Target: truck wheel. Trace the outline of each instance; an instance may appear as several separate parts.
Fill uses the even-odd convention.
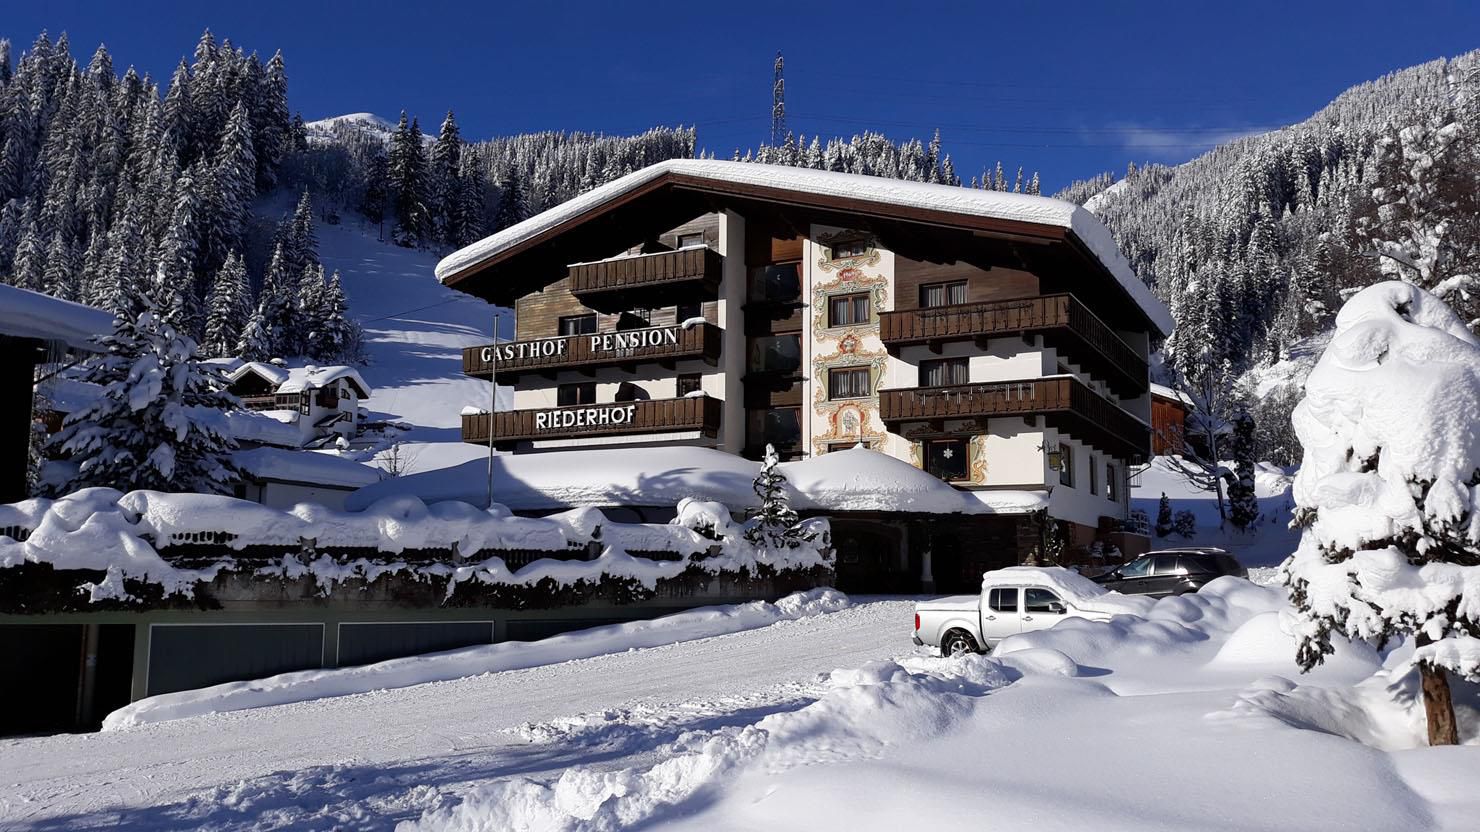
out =
[[[978,647],[969,634],[959,630],[952,630],[944,639],[941,646],[941,653],[943,657],[951,657],[967,653],[978,653]]]

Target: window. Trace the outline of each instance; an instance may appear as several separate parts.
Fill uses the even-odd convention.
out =
[[[836,260],[855,257],[860,257],[866,255],[869,247],[866,239],[857,239],[833,242],[830,246],[832,260]]]
[[[866,441],[859,441],[831,442],[826,445],[826,453],[849,450],[860,446],[864,449],[872,449],[874,443]]]
[[[1024,602],[1024,612],[1029,613],[1052,614],[1064,614],[1066,610],[1060,598],[1050,590],[1038,588],[1026,588]]]
[[[1140,578],[1149,576],[1151,569],[1151,558],[1142,557],[1123,565],[1116,570],[1117,574],[1122,578]]]
[[[957,281],[946,283],[928,284],[920,286],[920,307],[925,308],[939,307],[966,303],[967,295],[967,281]]]
[[[969,380],[969,363],[966,357],[926,360],[920,362],[918,384],[922,387],[935,387],[967,384]]]
[[[680,249],[705,245],[704,233],[699,232],[677,234],[675,248]]]
[[[1089,462],[1089,475],[1088,490],[1091,495],[1098,494],[1098,470],[1097,463],[1094,457],[1090,455]]]
[[[597,316],[593,313],[584,315],[566,316],[559,318],[559,334],[563,336],[587,334],[593,334],[597,332]]]
[[[1071,446],[1062,443],[1059,447],[1061,458],[1059,480],[1061,485],[1072,487],[1074,486],[1074,461]]]
[[[1019,590],[1015,588],[996,588],[989,591],[988,600],[988,606],[992,611],[1006,613],[1014,613],[1018,611]]]
[[[1179,557],[1167,555],[1161,555],[1150,558],[1152,562],[1152,572],[1158,576],[1174,575],[1175,576],[1186,575],[1188,570],[1180,562]]]
[[[557,387],[557,406],[585,405],[594,404],[596,399],[596,383],[593,381],[576,383],[562,384]]]
[[[961,481],[968,479],[968,451],[966,439],[941,439],[925,441],[926,470],[944,482]]]
[[[761,424],[761,446],[768,444],[773,445],[783,456],[801,445],[800,407],[781,407],[769,409],[763,412],[752,412],[754,417],[759,417]]]
[[[870,296],[866,293],[833,296],[828,299],[828,326],[833,327],[851,326],[868,324],[870,320]]]
[[[770,266],[759,269],[752,273],[750,300],[755,301],[789,303],[799,300],[801,288],[799,264],[791,263]]]
[[[699,393],[702,389],[702,375],[698,373],[693,373],[689,374],[681,374],[677,376],[677,380],[676,393],[678,397],[684,397],[692,393]]]
[[[801,349],[800,334],[757,337],[751,340],[750,371],[757,372],[794,373],[801,368]]]
[[[691,319],[703,317],[702,304],[698,303],[689,303],[676,305],[676,322],[680,324]]]
[[[853,368],[833,368],[828,370],[829,390],[829,400],[841,399],[866,397],[870,395],[870,372],[868,367],[855,367]]]
[[[1113,502],[1119,502],[1118,495],[1118,485],[1115,466],[1107,462],[1105,472],[1106,498]]]

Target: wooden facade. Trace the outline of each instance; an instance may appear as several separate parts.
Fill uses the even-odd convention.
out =
[[[1043,416],[1051,426],[1116,453],[1127,461],[1136,462],[1143,459],[1150,444],[1150,430],[1148,426],[1071,376],[950,386],[908,388],[880,391],[881,416],[891,431],[900,432],[906,423],[921,422],[942,425],[945,420],[984,419],[1008,416]]]
[[[569,266],[570,291],[581,303],[593,309],[609,311],[670,305],[687,300],[711,298],[717,291],[721,277],[722,259],[718,252],[705,246],[576,264]]]
[[[1146,393],[1148,363],[1075,297],[1065,293],[922,309],[916,308],[880,313],[880,338],[896,355],[900,347],[924,344],[939,352],[940,345],[948,341],[1013,335],[1044,334],[1049,345],[1057,347],[1071,359],[1107,380],[1118,393],[1132,397]]]
[[[521,441],[672,432],[697,432],[710,439],[716,436],[720,426],[722,401],[706,396],[691,396],[686,398],[607,403],[528,410],[501,411],[495,414],[493,442],[498,446],[511,446]],[[484,444],[489,443],[489,413],[462,415],[462,437],[465,442]]]
[[[683,327],[676,324],[664,327],[523,340],[509,343],[465,348],[463,352],[463,372],[471,376],[487,378],[496,370],[499,382],[510,383],[530,374],[541,374],[551,378],[556,371],[569,369],[589,371],[601,368],[632,368],[639,364],[655,362],[671,365],[677,360],[698,359],[714,366],[720,355],[722,331],[712,323]],[[619,341],[624,338],[636,341],[639,345],[625,348],[606,346],[609,341]],[[515,357],[497,360],[495,350],[512,348]],[[658,336],[671,334],[673,342]]]

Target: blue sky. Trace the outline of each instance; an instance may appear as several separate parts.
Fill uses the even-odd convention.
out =
[[[701,145],[723,157],[768,135],[772,60],[777,48],[785,52],[789,127],[806,134],[843,135],[874,127],[896,138],[928,135],[937,126],[963,177],[997,161],[1042,172],[1046,191],[1105,169],[1122,171],[1127,161],[1183,161],[1223,138],[1300,120],[1348,86],[1415,63],[1480,47],[1480,5],[1460,0],[1385,2],[1135,2],[817,3],[594,3],[284,2],[69,2],[65,0],[10,0],[0,30],[21,49],[41,30],[68,31],[80,60],[105,41],[120,70],[129,63],[166,79],[180,56],[190,52],[203,27],[263,54],[282,48],[289,66],[291,105],[309,119],[361,110],[393,117],[404,107],[433,129],[450,106],[470,138],[544,129],[631,132],[656,124],[698,124]]]

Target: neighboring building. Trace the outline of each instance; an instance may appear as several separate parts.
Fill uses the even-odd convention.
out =
[[[1128,469],[1153,451],[1147,353],[1171,328],[1170,314],[1131,271],[1100,221],[1076,206],[1051,199],[802,169],[702,160],[675,160],[633,173],[457,252],[438,264],[438,276],[449,286],[516,309],[515,341],[465,350],[464,372],[514,387],[513,410],[463,416],[463,439],[522,453],[595,447],[704,446],[756,459],[768,443],[790,460],[858,445],[905,460],[966,491],[1038,492],[1049,497],[1050,515],[1066,523],[1075,548],[1101,540],[1126,548],[1120,529],[1129,514]],[[951,588],[968,588],[983,567],[1021,561],[1039,538],[1029,514],[998,511],[991,517],[936,523],[924,540],[903,541],[886,516],[836,519],[841,573],[850,556],[842,542],[889,550],[918,564],[920,548],[935,553],[935,577]]]
[[[1152,451],[1155,456],[1182,454],[1187,448],[1187,418],[1191,403],[1189,397],[1180,390],[1158,384],[1151,384],[1152,406]]]
[[[358,489],[379,482],[384,476],[384,472],[371,466],[335,456],[331,453],[263,447],[236,451],[231,457],[243,477],[236,490],[236,496],[274,508],[288,509],[299,503],[311,503],[338,510],[344,510],[346,498]]]
[[[68,354],[98,352],[95,339],[111,332],[113,316],[106,311],[0,283],[0,349],[6,357],[0,364],[0,386],[13,390],[16,397],[0,416],[0,504],[28,498],[27,477],[30,445],[36,414],[46,419],[47,413],[33,414],[34,392],[38,366],[60,365]]]
[[[353,438],[359,430],[360,411],[359,403],[370,395],[370,388],[354,368],[343,366],[289,368],[261,362],[244,362],[227,373],[228,388],[254,416],[239,415],[231,420],[233,429],[242,441],[295,448],[319,448],[333,444],[338,438]]]

